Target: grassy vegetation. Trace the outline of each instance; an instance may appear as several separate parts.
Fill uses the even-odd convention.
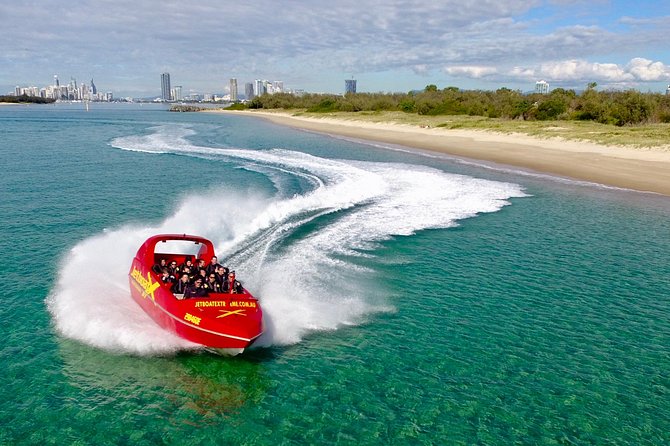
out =
[[[387,122],[452,129],[474,129],[525,134],[543,138],[558,137],[570,140],[584,140],[610,145],[622,145],[638,147],[658,147],[670,145],[670,96],[636,91],[597,91],[593,82],[582,93],[558,88],[547,94],[525,94],[505,88],[494,91],[465,91],[451,86],[439,91],[435,85],[429,85],[422,91],[405,93],[364,93],[341,95],[308,94],[300,96],[288,94],[261,95],[244,105],[236,104],[236,109],[276,109],[314,116],[334,116],[340,119]]]
[[[295,116],[318,118],[329,118],[376,123],[391,123],[428,128],[460,129],[498,132],[505,134],[522,134],[540,138],[561,138],[566,140],[595,142],[599,144],[625,146],[641,148],[646,147],[662,148],[670,150],[670,123],[653,123],[619,127],[590,121],[569,121],[563,120],[537,121],[512,120],[500,118],[490,118],[478,116],[457,115],[429,116],[394,111],[362,112],[353,113],[345,112],[317,113],[294,109],[289,112]],[[288,110],[276,110],[284,112]]]

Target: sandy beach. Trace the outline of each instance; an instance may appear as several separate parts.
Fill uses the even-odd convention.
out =
[[[537,138],[516,134],[511,135],[485,131],[463,130],[450,130],[438,128],[428,128],[390,123],[373,123],[360,121],[296,116],[283,112],[251,111],[219,111],[223,113],[237,113],[261,117],[279,124],[322,133],[395,144],[413,148],[438,152],[464,158],[488,161],[535,171],[612,186],[658,193],[670,196],[670,149],[646,149],[604,146],[587,142]]]

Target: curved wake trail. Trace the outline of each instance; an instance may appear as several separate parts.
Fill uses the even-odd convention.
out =
[[[139,354],[163,354],[198,347],[159,329],[130,297],[127,276],[130,261],[139,245],[151,234],[167,232],[200,234],[212,240],[220,258],[237,270],[247,288],[260,298],[265,314],[267,330],[257,344],[263,346],[293,344],[310,331],[335,329],[340,325],[360,323],[368,314],[391,309],[390,304],[369,286],[370,272],[346,259],[368,254],[380,242],[398,235],[410,235],[422,229],[452,227],[460,220],[485,212],[495,212],[508,203],[508,198],[526,196],[518,185],[477,179],[443,172],[429,167],[401,164],[326,159],[295,151],[276,149],[263,151],[198,147],[184,139],[194,132],[189,127],[156,127],[151,135],[119,138],[112,142],[112,146],[125,150],[204,157],[232,163],[267,175],[278,189],[275,196],[251,195],[232,190],[195,194],[185,199],[174,213],[156,227],[125,226],[83,241],[74,247],[61,266],[58,283],[47,301],[58,330],[65,335],[101,348]],[[287,177],[299,177],[309,183],[310,189],[293,197],[284,187]],[[103,258],[99,269],[83,277],[79,272]],[[297,229],[306,233],[299,237],[290,237]],[[242,199],[246,206],[233,206]]]

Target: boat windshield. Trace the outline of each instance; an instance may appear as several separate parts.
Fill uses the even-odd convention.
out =
[[[202,244],[191,241],[183,240],[166,240],[168,241],[156,243],[155,253],[160,254],[172,254],[189,255],[194,258],[199,252],[202,246]]]

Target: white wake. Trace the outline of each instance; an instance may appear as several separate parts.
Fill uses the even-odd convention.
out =
[[[201,235],[213,241],[220,259],[236,269],[245,286],[262,301],[267,331],[258,342],[259,346],[284,345],[299,342],[308,332],[335,329],[343,325],[359,323],[372,313],[391,310],[393,305],[368,284],[372,273],[346,259],[369,255],[378,243],[398,235],[408,236],[422,229],[452,227],[459,220],[487,212],[495,212],[508,203],[509,198],[526,196],[518,185],[491,181],[447,173],[429,167],[403,164],[327,159],[285,149],[263,150],[228,149],[196,146],[184,139],[193,132],[188,127],[155,127],[150,135],[119,138],[113,141],[112,146],[125,150],[204,157],[231,163],[266,174],[274,182],[276,194],[240,192],[231,185],[221,184],[221,189],[192,195],[184,199],[173,213],[157,226],[130,225],[105,232],[81,242],[63,259],[57,284],[47,301],[58,330],[64,335],[101,348],[137,354],[163,354],[198,347],[159,329],[130,297],[127,275],[131,260],[140,244],[154,233],[189,233]],[[291,196],[284,188],[285,178],[293,176],[306,180],[311,189],[299,195]],[[296,230],[303,230],[304,235],[291,237]]]

